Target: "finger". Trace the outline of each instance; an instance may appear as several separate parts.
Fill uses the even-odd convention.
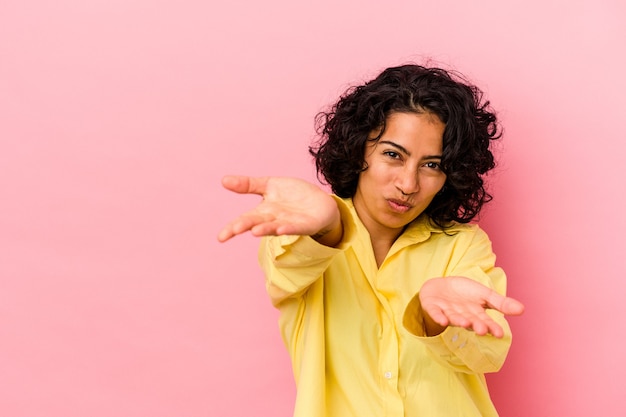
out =
[[[472,324],[472,328],[476,334],[481,335],[491,334],[497,338],[503,337],[504,333],[503,329],[492,319],[488,315],[484,314],[476,318],[476,319]]]
[[[500,338],[504,336],[504,332],[502,328],[485,310],[482,309],[471,316],[472,326],[473,331],[479,335],[483,335],[490,334],[497,338]]]
[[[222,178],[222,183],[223,187],[231,191],[242,194],[255,194],[262,195],[266,192],[268,177],[259,177],[237,176],[226,176]]]
[[[426,307],[422,304],[424,311],[430,318],[433,321],[441,326],[446,326],[451,324],[449,318],[441,308],[434,306],[430,306]]]
[[[242,232],[236,233],[234,229],[233,228],[232,224],[229,224],[229,225],[225,227],[221,230],[217,236],[218,241],[223,243],[230,239],[231,239],[239,234],[243,233]]]
[[[274,218],[266,214],[247,213],[234,220],[222,229],[218,235],[218,241],[223,242],[235,236],[243,233],[265,223],[271,222]]]
[[[497,324],[498,323],[492,321],[488,326],[488,332],[492,335],[497,338],[502,338],[504,335],[504,331],[501,326]]]
[[[497,337],[503,337],[503,330],[485,311],[482,307],[475,309],[463,309],[459,310],[451,309],[444,311],[449,320],[451,325],[472,330],[475,334],[482,336],[490,333]]]
[[[222,243],[228,240],[234,236],[234,233],[228,228],[223,228],[219,233],[217,238],[219,242],[223,242]]]
[[[228,225],[221,230],[218,235],[218,241],[223,243],[224,242],[234,237],[239,234],[244,233],[242,232],[235,232],[235,231],[231,225]]]
[[[485,322],[478,320],[474,322],[473,321],[470,327],[477,335],[482,336],[486,335],[489,331],[489,328]]]
[[[290,233],[286,233],[281,229],[284,229],[284,224],[278,221],[272,221],[274,222],[269,222],[255,225],[255,226],[251,228],[251,232],[254,236],[261,237],[259,236],[278,235],[284,235]]]
[[[473,322],[465,315],[459,312],[451,310],[445,312],[447,318],[451,326],[452,325],[458,327],[468,328],[472,327]]]
[[[524,305],[516,299],[510,297],[506,297],[501,295],[494,291],[491,291],[486,300],[488,307],[499,311],[507,315],[521,315],[524,311]]]
[[[525,308],[523,304],[519,301],[510,297],[506,297],[504,301],[503,312],[508,315],[520,315],[524,313]]]

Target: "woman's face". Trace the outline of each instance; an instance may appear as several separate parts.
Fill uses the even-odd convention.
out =
[[[446,176],[441,167],[444,125],[436,115],[429,113],[393,113],[387,117],[385,131],[378,141],[366,144],[365,159],[368,168],[360,174],[356,192],[353,198],[354,205],[360,218],[372,237],[397,237],[406,225],[418,217],[427,207],[445,183]],[[375,137],[381,132],[375,131],[370,134],[371,139]]]

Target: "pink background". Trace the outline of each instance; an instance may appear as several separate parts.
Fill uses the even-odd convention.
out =
[[[500,112],[506,131],[498,174],[491,183],[495,199],[482,221],[510,278],[510,293],[526,302],[527,314],[511,320],[516,339],[503,371],[489,378],[493,397],[503,416],[623,416],[626,412],[623,378],[626,371],[626,280],[624,276],[625,190],[625,8],[620,0],[518,1],[301,1],[224,2],[156,0],[3,0],[0,4],[0,415],[16,417],[143,416],[290,416],[294,391],[289,362],[277,332],[276,313],[268,303],[256,258],[257,241],[248,235],[222,245],[215,240],[220,225],[258,200],[230,195],[218,185],[223,174],[315,176],[306,148],[313,136],[313,116],[351,83],[368,79],[384,67],[429,57],[456,67],[480,85]]]

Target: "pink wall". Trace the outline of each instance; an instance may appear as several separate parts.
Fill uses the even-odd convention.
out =
[[[226,173],[291,175],[314,178],[306,147],[312,137],[313,115],[353,81],[368,78],[384,67],[427,56],[456,66],[482,86],[500,111],[507,132],[498,176],[492,183],[496,199],[483,218],[510,281],[510,293],[526,302],[527,314],[511,320],[516,339],[504,371],[490,378],[494,398],[503,416],[618,416],[626,413],[622,379],[626,369],[624,243],[617,241],[626,230],[623,213],[625,168],[625,8],[619,0],[394,2],[321,0],[313,3],[282,0],[214,5],[206,1],[3,0],[0,13],[0,415],[16,417],[141,416],[289,416],[294,393],[289,364],[277,332],[276,314],[267,301],[256,261],[256,241],[248,236],[220,245],[215,237],[221,225],[257,199],[233,196],[220,189],[219,178]]]

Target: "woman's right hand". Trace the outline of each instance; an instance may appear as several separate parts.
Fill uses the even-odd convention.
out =
[[[263,197],[263,201],[253,209],[239,216],[224,227],[218,235],[218,241],[223,242],[237,235],[250,231],[254,236],[277,235],[310,235],[320,243],[330,246],[335,246],[341,239],[343,233],[339,210],[335,201],[332,197],[315,185],[300,179],[283,177],[261,177],[227,176],[222,179],[222,185],[227,189],[236,193],[245,194],[256,194]]]

